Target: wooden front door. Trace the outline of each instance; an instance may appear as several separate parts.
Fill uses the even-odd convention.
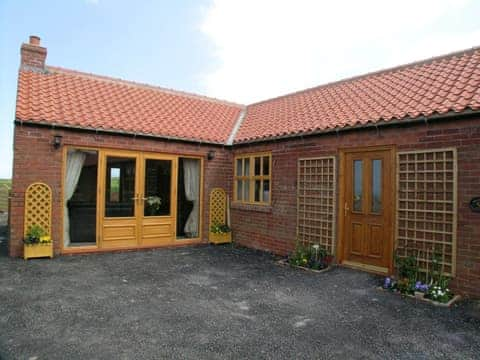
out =
[[[378,148],[361,151],[345,151],[344,156],[344,185],[343,189],[344,195],[343,213],[344,217],[343,260],[345,264],[364,268],[368,270],[384,273],[389,272],[392,266],[393,250],[393,220],[394,198],[394,153],[392,148]]]
[[[175,238],[176,208],[177,158],[173,156],[148,154],[124,151],[104,151],[101,166],[103,176],[100,194],[103,199],[100,210],[104,214],[101,218],[101,235],[100,248],[113,249],[160,246],[173,243]]]

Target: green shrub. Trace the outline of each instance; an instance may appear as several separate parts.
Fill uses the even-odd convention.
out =
[[[41,226],[37,225],[32,225],[29,229],[26,236],[24,240],[24,243],[28,245],[38,244],[42,242],[42,238],[45,237],[46,233],[44,229]]]

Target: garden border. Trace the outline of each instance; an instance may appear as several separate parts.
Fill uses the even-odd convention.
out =
[[[288,259],[281,259],[274,262],[278,265],[286,267],[297,268],[306,271],[317,273],[322,273],[327,272],[333,269],[335,267],[334,266],[330,264],[325,269],[317,270],[305,267],[295,265],[291,265],[288,261]]]

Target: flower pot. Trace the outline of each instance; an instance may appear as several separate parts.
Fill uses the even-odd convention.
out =
[[[28,245],[24,244],[24,259],[36,258],[40,258],[45,257],[53,258],[53,244],[51,241],[50,243],[36,244]]]
[[[231,232],[223,233],[215,233],[209,232],[209,242],[215,244],[231,243],[232,241],[232,234]]]

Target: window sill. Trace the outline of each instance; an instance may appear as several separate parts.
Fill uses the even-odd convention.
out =
[[[270,205],[262,205],[252,204],[240,203],[232,202],[231,207],[232,209],[239,210],[252,211],[256,212],[271,213],[272,211],[272,206]]]

